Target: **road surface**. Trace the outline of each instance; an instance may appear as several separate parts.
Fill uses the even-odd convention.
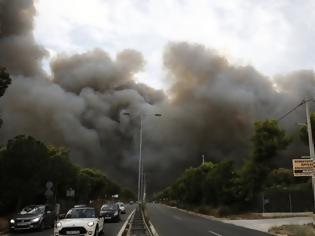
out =
[[[148,213],[149,217],[157,232],[161,236],[172,236],[176,235],[185,236],[190,236],[194,235],[199,236],[270,236],[270,234],[241,227],[230,224],[224,223],[218,221],[206,219],[201,217],[192,215],[179,210],[175,208],[171,208],[164,205],[158,204],[147,204],[148,208]]]
[[[131,206],[130,205],[126,205],[126,214],[122,214],[121,217],[121,221],[117,223],[107,223],[107,221],[104,225],[104,236],[116,236],[122,227],[127,218],[132,211],[135,207],[136,206],[135,204]],[[52,229],[48,229],[41,232],[24,232],[10,233],[3,236],[46,236],[51,236],[53,235],[53,231]]]

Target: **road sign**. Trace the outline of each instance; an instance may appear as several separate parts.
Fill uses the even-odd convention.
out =
[[[292,160],[293,166],[293,172],[294,176],[313,176],[314,170],[314,161],[311,159],[294,159]]]

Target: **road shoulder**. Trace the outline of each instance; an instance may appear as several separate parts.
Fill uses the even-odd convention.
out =
[[[264,232],[268,232],[268,231],[271,227],[285,225],[297,224],[300,225],[312,223],[312,217],[310,216],[292,217],[280,218],[258,219],[251,219],[233,220],[225,218],[220,218],[208,215],[206,215],[194,212],[172,206],[164,205],[170,208],[174,208],[183,212],[185,212],[192,215],[197,216],[208,219],[213,220],[219,221],[225,223],[236,225],[242,227],[260,231]]]

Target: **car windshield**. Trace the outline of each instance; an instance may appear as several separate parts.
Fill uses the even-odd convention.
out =
[[[23,208],[20,213],[21,214],[39,214],[44,213],[45,209],[45,207],[43,206],[28,206],[24,208]]]
[[[118,207],[114,204],[107,204],[109,205],[105,205],[100,209],[104,211],[105,210],[116,210],[117,208]]]
[[[96,214],[95,209],[91,208],[74,208],[70,210],[69,210],[65,218],[95,218],[96,216]]]

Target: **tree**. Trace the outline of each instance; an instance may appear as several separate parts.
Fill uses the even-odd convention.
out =
[[[67,149],[50,145],[48,146],[32,137],[28,136],[20,135],[8,141],[6,146],[0,149],[0,213],[9,213],[21,207],[26,204],[37,204],[46,202],[45,191],[46,193],[46,183],[51,180],[54,185],[53,190],[56,196],[58,196],[58,200],[66,199],[66,192],[71,186],[76,192],[76,199],[86,202],[101,197],[110,196],[121,192],[121,188],[116,184],[109,180],[104,174],[97,170],[86,168],[81,168],[73,164],[69,157],[69,153]],[[124,194],[131,196],[130,192],[124,190]]]
[[[232,203],[234,201],[233,188],[233,180],[235,176],[234,166],[232,161],[225,160],[214,165],[208,172],[203,182],[203,191],[204,198],[203,203],[209,203],[215,206],[217,205],[228,204]]]
[[[6,90],[11,83],[12,80],[9,74],[6,70],[6,68],[2,67],[0,67],[0,96],[1,98],[4,94]]]
[[[264,121],[257,121],[254,126],[255,128],[255,132],[251,140],[253,144],[253,148],[252,155],[244,164],[238,173],[238,178],[235,179],[235,195],[237,199],[241,200],[245,200],[246,204],[254,199],[254,198],[261,190],[263,186],[265,180],[267,176],[271,169],[270,162],[272,158],[276,157],[279,152],[287,147],[291,141],[291,138],[287,136],[284,130],[279,128],[277,121],[273,120],[266,120]]]
[[[277,155],[279,151],[285,149],[291,141],[291,138],[287,136],[284,130],[279,128],[277,121],[273,120],[266,120],[264,121],[259,121],[255,122],[255,133],[251,140],[253,144],[253,156],[254,161],[259,163],[263,163],[267,162]]]
[[[0,189],[2,189],[0,196],[0,202],[9,208],[15,207],[19,208],[21,205],[32,202],[35,199],[43,195],[45,190],[45,184],[42,178],[47,172],[47,163],[49,156],[47,147],[42,143],[29,136],[20,135],[8,141],[6,148],[2,150],[0,162]]]
[[[9,74],[10,73],[7,73],[5,68],[0,66],[0,96],[1,98],[4,94],[6,90],[11,83],[12,80]],[[0,117],[0,128],[2,125],[3,121]]]

